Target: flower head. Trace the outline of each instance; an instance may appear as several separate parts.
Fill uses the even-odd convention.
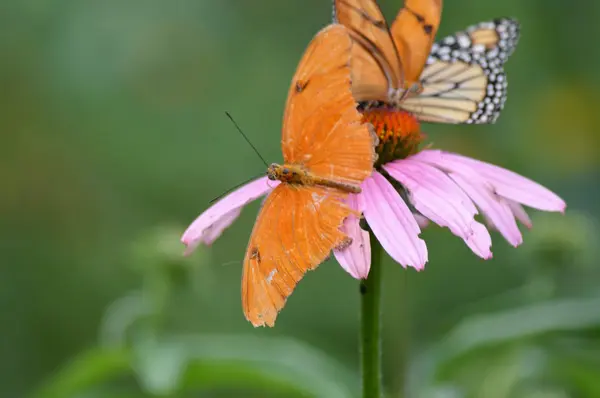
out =
[[[373,124],[380,140],[377,149],[379,160],[371,176],[361,184],[362,193],[349,195],[348,204],[365,218],[371,231],[391,257],[403,266],[422,270],[428,259],[427,245],[419,236],[422,228],[430,222],[449,229],[453,234],[461,238],[476,255],[484,259],[492,258],[490,229],[496,229],[514,248],[523,242],[517,221],[529,229],[533,225],[523,205],[540,210],[564,212],[566,204],[560,197],[538,183],[503,168],[461,155],[434,149],[425,149],[419,152],[418,147],[424,138],[417,120],[406,112],[387,109],[364,111],[364,119]],[[182,241],[187,247],[186,253],[190,253],[200,242],[210,246],[235,220],[246,204],[268,193],[280,182],[261,177],[227,195],[199,216],[183,234]],[[367,278],[370,266],[370,233],[360,227],[360,217],[351,214],[340,229],[352,239],[352,244],[342,250],[334,250],[334,255],[342,267],[356,279]],[[485,225],[475,218],[481,214]]]
[[[522,244],[522,236],[517,224],[517,220],[528,228],[532,227],[531,221],[522,205],[542,210],[564,212],[566,206],[564,201],[552,192],[535,182],[503,168],[464,156],[439,150],[426,149],[418,152],[418,144],[423,140],[418,121],[407,112],[389,109],[366,110],[363,114],[365,121],[373,123],[380,139],[378,150],[381,159],[372,175],[361,184],[362,192],[353,196],[348,203],[363,214],[371,231],[391,257],[405,267],[411,267],[422,270],[428,258],[426,243],[419,237],[425,219],[448,229],[455,235],[461,238],[470,249],[481,258],[487,259],[492,258],[490,229],[496,229],[514,247]],[[361,228],[357,218],[348,218],[342,228],[355,242],[345,250],[334,252],[338,261],[353,277],[366,278],[370,267],[370,246],[369,233]],[[481,214],[488,227],[475,219],[476,214]]]

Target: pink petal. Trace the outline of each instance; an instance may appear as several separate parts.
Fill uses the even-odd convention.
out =
[[[383,247],[391,257],[405,267],[410,266],[418,270],[423,269],[428,257],[427,248],[424,241],[419,238],[420,229],[410,210],[391,184],[379,172],[373,172],[371,176],[361,184],[362,192],[362,198],[364,206],[364,215],[371,229]]]
[[[513,172],[491,164],[456,154],[435,150],[425,150],[413,156],[415,158],[433,164],[446,170],[464,174],[464,170],[468,170],[476,173],[490,182],[496,194],[511,200],[540,210],[564,212],[566,205],[564,201],[550,190],[531,180]]]
[[[467,195],[442,171],[425,163],[409,159],[395,161],[382,166],[386,171],[408,189],[412,203],[418,211],[442,227],[448,227],[452,233],[462,238],[475,254],[485,259],[491,258],[491,238],[485,226],[474,220],[474,216],[478,213],[476,208]]]
[[[525,210],[520,204],[509,199],[505,199],[512,212],[515,217],[525,226],[529,229],[533,228],[532,227],[532,222]]]
[[[413,216],[417,222],[421,230],[429,226],[430,220],[424,216],[418,213],[413,213]]]
[[[221,235],[223,231],[235,221],[241,212],[242,208],[238,208],[232,210],[206,229],[205,230],[203,235],[202,242],[206,245],[210,245]]]
[[[512,212],[505,199],[495,194],[491,186],[487,185],[485,180],[474,174],[467,176],[456,173],[450,173],[449,175],[467,194],[482,211],[492,224],[505,238],[509,243],[515,247],[522,243],[522,236],[519,230]]]
[[[357,279],[366,279],[370,270],[371,256],[370,237],[369,232],[360,228],[359,218],[354,215],[350,215],[345,221],[340,229],[353,240],[350,246],[342,250],[334,250],[334,254],[339,264],[353,277]],[[349,195],[348,202],[350,207],[362,213],[364,207],[361,200],[360,195]]]
[[[279,181],[271,181],[265,176],[251,182],[230,193],[210,207],[197,218],[187,229],[182,236],[181,240],[187,247],[185,254],[188,255],[201,243],[208,245],[212,244],[221,234],[239,215],[243,206],[267,193],[277,185]]]

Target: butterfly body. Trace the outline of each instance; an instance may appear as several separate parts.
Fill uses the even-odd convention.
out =
[[[399,88],[388,88],[387,100],[383,101],[378,100],[364,101],[359,101],[360,106],[363,108],[377,108],[384,107],[397,109],[401,109],[403,101],[408,98],[415,97],[423,91],[422,83],[418,82],[407,83],[406,82],[407,89]]]
[[[273,181],[278,180],[285,183],[293,185],[299,185],[312,186],[316,185],[338,189],[345,192],[352,193],[360,193],[361,191],[360,186],[318,176],[310,172],[304,165],[290,164],[281,165],[273,163],[268,167],[267,174],[268,178]]]

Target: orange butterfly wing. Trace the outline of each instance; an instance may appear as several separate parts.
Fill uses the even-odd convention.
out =
[[[442,0],[405,0],[403,8],[399,12],[391,28],[391,33],[394,41],[404,69],[405,83],[405,88],[409,88],[412,84],[418,82],[430,52],[436,34],[440,23],[442,10]]]
[[[309,45],[298,67],[289,92],[283,124],[282,147],[285,163],[301,165],[316,176],[359,185],[371,172],[375,157],[373,138],[367,126],[363,125],[350,89],[350,55],[352,42],[345,28],[340,25],[333,25],[322,30]],[[347,238],[339,229],[345,219],[352,211],[343,201],[348,194],[336,189],[318,186],[281,183],[265,200],[252,233],[245,258],[242,282],[242,302],[245,316],[254,326],[273,325],[277,315],[298,282],[308,270],[313,269],[326,259],[332,249],[345,243]]]
[[[375,156],[373,145],[376,138],[367,125],[361,124],[362,116],[356,109],[356,103],[350,91],[351,79],[350,51],[355,45],[348,35],[348,30],[337,24],[326,28],[319,33],[310,45],[300,63],[292,80],[287,99],[282,132],[282,150],[285,163],[302,164],[314,174],[320,177],[357,185],[370,175]]]
[[[255,326],[273,326],[278,313],[297,284],[307,271],[313,269],[326,259],[333,248],[342,244],[347,237],[338,229],[344,219],[352,212],[342,201],[343,194],[338,191],[323,187],[293,186],[281,184],[266,198],[251,236],[244,263],[242,283],[242,304],[246,318]]]
[[[376,2],[372,0],[334,0],[334,19],[348,28],[356,44],[353,48],[352,53],[353,81],[352,88],[355,98],[360,101],[384,101],[388,99],[389,90],[403,87],[404,77],[403,73],[402,60],[398,53],[391,37],[389,28]]]

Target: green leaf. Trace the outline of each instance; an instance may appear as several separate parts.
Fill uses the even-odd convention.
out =
[[[135,368],[145,389],[155,394],[171,394],[177,391],[200,390],[226,388],[249,388],[281,393],[285,396],[343,398],[356,396],[358,391],[358,378],[322,353],[307,345],[294,340],[277,338],[260,338],[249,336],[232,336],[214,335],[197,336],[178,336],[163,340],[141,339],[136,348]]]
[[[32,398],[68,398],[80,394],[97,385],[103,384],[124,374],[131,373],[130,356],[128,352],[124,350],[110,350],[92,349],[78,357],[69,363],[61,370],[55,376],[32,395]]]
[[[419,357],[410,371],[409,388],[415,395],[441,383],[460,386],[476,396],[507,396],[526,380],[535,385],[547,375],[552,360],[557,355],[548,345],[558,337],[557,333],[579,334],[584,331],[597,329],[600,325],[600,296],[586,298],[554,300],[491,314],[476,315],[468,318],[461,322],[442,340],[428,349]],[[580,384],[585,384],[582,380],[589,380],[589,374],[597,375],[598,367],[585,366],[572,374],[566,374],[567,368],[558,370],[565,385],[572,385],[576,378],[580,378]]]
[[[578,330],[600,326],[600,297],[590,297],[592,298],[555,300],[492,314],[479,315],[468,318],[457,326],[436,349],[444,353],[446,359],[486,345],[497,344],[550,332]]]
[[[166,396],[197,391],[226,389],[255,390],[279,394],[286,397],[310,397],[345,398],[358,396],[358,377],[324,354],[310,346],[294,340],[278,338],[259,338],[251,336],[195,335],[173,336],[166,338],[155,338],[151,335],[137,334],[133,339],[133,346],[128,349],[93,349],[71,362],[31,398],[82,398],[110,396],[117,397],[117,393],[101,394],[97,392],[114,386],[116,381],[121,381],[133,376],[137,379],[142,391],[154,396]],[[122,394],[139,394],[133,383],[119,383],[134,391]],[[128,398],[132,395],[122,395]]]

